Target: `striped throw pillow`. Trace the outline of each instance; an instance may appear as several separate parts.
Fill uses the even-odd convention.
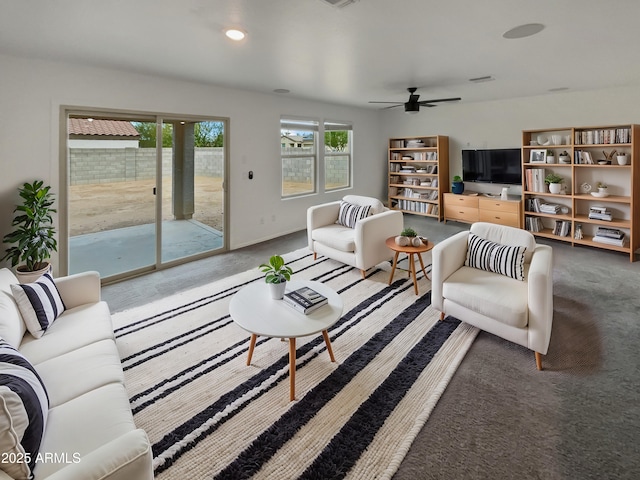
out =
[[[355,228],[357,220],[365,218],[368,216],[371,209],[371,205],[361,206],[355,205],[341,200],[338,219],[335,223],[351,228]]]
[[[465,265],[471,267],[504,275],[513,278],[517,280],[524,281],[524,262],[526,247],[522,246],[510,246],[504,245],[484,239],[470,232],[468,239],[468,247]]]
[[[64,312],[65,307],[58,290],[52,278],[49,274],[45,274],[34,283],[28,284],[12,284],[11,289],[13,296],[17,303],[28,330],[35,338],[40,338],[46,331],[57,317]]]
[[[26,358],[3,339],[0,339],[0,455],[3,460],[0,464],[0,468],[12,478],[19,479],[33,478],[32,474],[45,429],[48,414],[49,402],[48,395],[40,377]]]

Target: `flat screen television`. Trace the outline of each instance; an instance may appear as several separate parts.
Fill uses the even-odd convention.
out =
[[[462,159],[463,181],[468,182],[497,183],[504,184],[521,184],[521,151],[518,147],[508,149],[462,150]]]

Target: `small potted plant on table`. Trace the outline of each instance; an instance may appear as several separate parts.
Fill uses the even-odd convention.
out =
[[[278,255],[272,255],[268,263],[262,263],[259,267],[264,274],[265,272],[265,282],[270,285],[272,298],[277,299],[283,299],[286,283],[290,278],[293,272],[291,268],[285,265],[284,259]]]

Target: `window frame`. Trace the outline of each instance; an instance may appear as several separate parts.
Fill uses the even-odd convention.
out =
[[[319,149],[320,128],[321,122],[316,119],[288,116],[282,116],[280,120],[280,140],[281,176],[281,198],[286,199],[308,195],[317,194],[318,192]],[[291,193],[285,193],[285,160],[290,159],[300,159],[311,158],[311,189],[306,191]],[[282,152],[286,147],[282,147],[282,141],[283,131],[290,130],[297,132],[312,132],[314,141],[310,152],[292,152],[288,153]]]
[[[331,121],[325,119],[323,123],[323,130],[322,134],[323,138],[322,159],[324,167],[324,191],[330,192],[345,189],[352,188],[353,184],[353,126],[352,122],[338,121]],[[343,157],[347,157],[348,176],[346,184],[337,186],[331,188],[327,187],[327,159],[334,157]],[[348,140],[347,144],[349,148],[345,151],[327,152],[327,146],[325,143],[325,137],[326,133],[331,131],[346,131],[348,134]]]

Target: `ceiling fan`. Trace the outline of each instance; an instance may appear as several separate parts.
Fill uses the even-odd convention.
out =
[[[461,97],[427,100],[419,101],[420,94],[415,94],[417,88],[415,87],[406,88],[410,94],[408,102],[389,102],[369,101],[369,103],[389,103],[393,105],[384,108],[387,109],[394,108],[403,105],[406,113],[415,113],[419,112],[420,106],[431,107],[436,107],[435,103],[457,101],[461,100]]]

